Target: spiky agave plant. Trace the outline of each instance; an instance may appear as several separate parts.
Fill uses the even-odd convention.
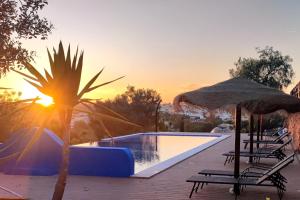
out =
[[[25,79],[28,82],[36,88],[42,93],[53,98],[54,105],[53,103],[54,110],[58,111],[59,117],[61,122],[63,133],[62,132],[64,142],[63,149],[63,157],[59,174],[52,200],[60,200],[62,199],[66,183],[68,173],[69,157],[70,131],[70,126],[72,114],[76,105],[80,103],[86,104],[87,103],[93,103],[88,99],[84,99],[83,96],[88,93],[100,87],[108,84],[124,77],[122,77],[94,86],[93,85],[103,70],[102,69],[85,85],[81,91],[79,90],[80,86],[83,63],[83,52],[81,52],[78,59],[78,48],[71,62],[70,45],[68,48],[67,54],[65,55],[62,42],[59,43],[58,53],[54,48],[53,58],[47,48],[51,71],[44,70],[45,74],[44,76],[34,67],[29,63],[24,63],[25,68],[29,71],[30,75],[17,71],[16,72],[22,75]],[[124,118],[116,113],[112,112],[112,119],[120,120],[125,122]],[[36,134],[39,135],[45,127],[40,127]],[[24,151],[25,152],[36,139],[36,136]],[[100,119],[100,125],[104,126],[103,122]],[[107,130],[105,126],[103,130]],[[48,121],[45,118],[45,123]]]

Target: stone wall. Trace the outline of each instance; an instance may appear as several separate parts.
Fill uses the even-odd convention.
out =
[[[294,147],[300,150],[300,113],[297,113],[293,114],[289,114],[287,122],[288,130],[293,136]]]

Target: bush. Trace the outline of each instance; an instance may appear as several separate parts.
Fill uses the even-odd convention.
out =
[[[71,144],[78,144],[83,143],[97,141],[101,139],[97,137],[94,131],[94,130],[90,124],[86,123],[86,122],[82,120],[80,121],[76,121],[73,126],[71,130]]]
[[[113,136],[117,135],[121,135],[131,133],[138,131],[155,131],[156,109],[161,99],[160,95],[156,91],[152,89],[137,89],[132,86],[128,86],[126,91],[122,95],[117,95],[113,100],[109,100],[102,102],[97,102],[95,107],[97,112],[110,115],[111,113],[106,108],[112,110],[128,119],[128,121],[139,125],[143,127],[142,129],[128,125],[118,123],[103,119],[105,125],[109,131]],[[91,119],[95,132],[100,134],[99,137],[102,137],[103,132],[102,128],[96,121],[91,118]]]
[[[0,141],[2,142],[8,138],[14,130],[19,129],[22,124],[20,118],[20,114],[16,112],[18,108],[18,104],[12,104],[12,102],[14,102],[18,100],[21,95],[21,92],[9,91],[4,91],[0,96],[0,128],[1,126],[0,133]]]

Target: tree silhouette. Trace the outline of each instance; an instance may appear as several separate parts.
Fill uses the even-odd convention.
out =
[[[267,46],[264,49],[256,48],[257,52],[259,55],[258,59],[254,58],[239,58],[235,64],[236,68],[234,69],[230,69],[229,72],[232,77],[242,77],[250,79],[262,84],[266,85],[270,87],[276,88],[281,90],[291,84],[292,79],[294,76],[294,72],[291,64],[292,58],[288,55],[284,55],[279,51]]]
[[[124,77],[115,78],[117,79],[93,86],[95,82],[103,71],[102,69],[88,81],[82,89],[80,88],[83,65],[83,51],[79,55],[77,50],[72,60],[69,45],[66,55],[61,41],[57,52],[55,49],[52,57],[49,51],[48,52],[50,67],[50,71],[44,70],[45,75],[41,74],[37,69],[28,62],[24,64],[30,75],[14,70],[15,71],[23,76],[27,82],[28,82],[42,93],[53,98],[53,105],[49,108],[53,110],[40,116],[43,117],[40,127],[36,131],[34,135],[25,148],[20,154],[18,160],[21,160],[42,133],[46,125],[55,113],[59,118],[62,133],[61,134],[64,142],[63,146],[61,167],[55,189],[52,199],[55,200],[61,200],[63,197],[68,173],[69,159],[69,149],[71,129],[71,122],[73,111],[84,112],[95,116],[104,130],[107,130],[103,122],[104,118],[135,126],[135,124],[129,122],[123,117],[119,115],[116,116],[116,113],[112,113],[113,117],[106,114],[95,113],[90,105],[94,105],[94,103],[89,99],[83,97],[84,95],[120,79]],[[92,111],[82,111],[75,108],[75,106],[80,104],[84,105]],[[106,134],[110,135],[108,130]]]
[[[14,67],[23,68],[22,62],[32,62],[35,52],[29,51],[22,46],[21,39],[30,39],[35,38],[46,39],[48,35],[54,27],[47,19],[39,17],[38,12],[41,10],[48,4],[47,0],[1,0],[0,3],[0,71],[0,77],[5,74],[9,71],[10,67]]]
[[[126,91],[122,94],[117,96],[112,100],[108,100],[104,102],[98,102],[96,105],[96,109],[101,112],[105,112],[102,105],[126,117],[130,121],[143,126],[145,130],[151,131],[155,130],[156,111],[158,104],[161,100],[161,98],[158,92],[152,89],[137,89],[132,86],[128,86]]]

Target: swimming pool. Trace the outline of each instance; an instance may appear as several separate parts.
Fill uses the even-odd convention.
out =
[[[108,139],[104,139],[98,142],[81,144],[75,146],[96,147],[125,147],[131,150],[134,158],[134,173],[133,177],[150,177],[162,171],[187,158],[229,137],[229,135],[225,135],[206,133],[184,133],[162,132],[157,133],[141,133],[117,137]]]

